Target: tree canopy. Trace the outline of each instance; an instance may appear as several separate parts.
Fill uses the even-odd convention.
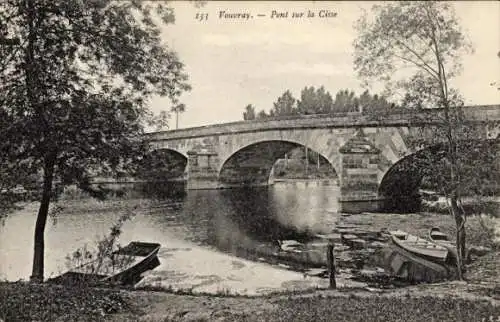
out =
[[[279,116],[283,116],[296,115],[298,114],[297,105],[297,100],[293,96],[290,90],[286,90],[280,97],[278,97],[277,101],[273,103],[273,107],[270,112],[270,117]]]
[[[245,110],[243,114],[243,119],[246,120],[252,120],[256,119],[257,115],[256,114],[255,108],[252,104],[248,104],[245,108]]]
[[[174,21],[173,10],[161,2],[126,1],[30,0],[23,1],[7,0],[0,7],[0,34],[17,40],[18,45],[3,46],[0,55],[2,66],[0,77],[0,110],[10,121],[0,129],[2,140],[0,147],[16,165],[28,164],[31,172],[40,173],[43,191],[35,232],[35,250],[32,279],[43,280],[43,233],[50,201],[53,197],[53,183],[56,179],[64,184],[73,184],[97,194],[90,184],[90,177],[98,173],[109,174],[126,170],[134,158],[141,156],[144,150],[142,142],[143,126],[152,115],[148,108],[148,101],[154,95],[169,97],[175,104],[182,92],[189,89],[183,65],[175,53],[161,41],[161,26]]]
[[[401,93],[400,89],[404,89],[404,93],[420,97],[426,107],[436,107],[443,99],[450,100],[457,92],[450,87],[449,80],[458,75],[462,67],[460,57],[474,50],[464,34],[454,11],[452,3],[431,1],[424,3],[408,1],[403,2],[372,6],[372,15],[364,15],[358,21],[356,26],[359,35],[355,42],[355,69],[366,83],[378,80],[386,84],[386,88],[393,94]]]
[[[309,87],[306,86],[301,92],[301,97],[297,104],[297,108],[299,113],[304,115],[311,114],[327,114],[332,112],[333,108],[333,100],[331,94],[322,86],[316,90],[313,86]]]

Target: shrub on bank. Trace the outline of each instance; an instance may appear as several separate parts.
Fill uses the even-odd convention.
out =
[[[466,225],[467,241],[468,245],[474,245],[481,246],[493,249],[500,249],[500,218],[497,218],[490,215],[486,215],[482,214],[477,216],[469,217]]]

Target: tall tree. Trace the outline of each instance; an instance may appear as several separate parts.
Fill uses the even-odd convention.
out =
[[[413,147],[418,148],[436,146],[439,156],[423,157],[419,162],[421,167],[433,175],[444,193],[450,201],[449,211],[455,220],[459,278],[462,278],[462,266],[465,253],[465,212],[461,206],[463,195],[474,193],[481,194],[482,180],[489,167],[483,162],[491,162],[491,154],[485,151],[496,146],[481,143],[477,139],[477,128],[464,121],[463,104],[458,91],[450,87],[450,80],[460,73],[460,59],[462,55],[471,52],[472,48],[462,31],[454,12],[452,2],[415,2],[411,1],[377,5],[373,7],[373,17],[365,15],[359,19],[357,29],[359,33],[355,43],[355,67],[360,77],[366,81],[379,80],[385,82],[391,92],[406,94],[406,102],[419,107],[418,121],[433,121],[431,125],[422,128],[413,140]],[[440,117],[431,116],[423,111],[422,107],[441,107]]]
[[[316,90],[313,86],[309,87],[305,87],[301,92],[301,99],[297,103],[297,109],[300,114],[325,114],[329,113],[332,109],[333,101],[331,94],[322,86]]]
[[[278,98],[276,102],[273,103],[273,107],[270,112],[270,116],[274,117],[279,116],[284,116],[297,115],[298,113],[297,106],[297,102],[290,91],[291,90],[287,90]]]
[[[384,116],[391,113],[396,111],[398,107],[393,103],[389,102],[385,96],[380,96],[377,94],[370,94],[368,90],[365,90],[359,97],[358,101],[359,107],[359,111],[365,114],[370,114],[376,116]]]
[[[264,110],[260,110],[257,114],[256,119],[262,120],[270,117],[271,116],[267,114]]]
[[[177,55],[160,42],[161,26],[174,21],[173,10],[160,2],[124,1],[101,0],[97,1],[61,0],[5,0],[0,7],[0,34],[19,39],[19,45],[1,48],[0,59],[3,65],[0,76],[1,97],[0,109],[11,121],[0,129],[3,144],[16,147],[9,151],[15,160],[23,160],[33,172],[39,171],[42,179],[42,191],[35,229],[32,280],[41,281],[44,275],[44,232],[50,203],[54,196],[53,187],[55,179],[67,185],[75,183],[80,187],[98,196],[100,192],[92,189],[89,181],[92,174],[101,173],[108,174],[126,170],[134,158],[145,152],[142,142],[143,124],[151,114],[146,105],[152,95],[167,96],[174,102],[180,94],[190,88],[186,83],[187,77]]]
[[[185,104],[180,103],[175,105],[174,105],[171,110],[176,114],[176,129],[178,129],[179,123],[179,114],[185,112],[186,108]]]
[[[255,108],[252,104],[248,104],[245,108],[245,110],[243,114],[243,119],[246,120],[252,120],[256,119],[256,113]]]
[[[357,112],[359,109],[359,103],[354,91],[350,91],[347,89],[341,90],[336,94],[334,103],[332,108],[332,112]]]

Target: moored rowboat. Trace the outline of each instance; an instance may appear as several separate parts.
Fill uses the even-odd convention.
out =
[[[109,256],[88,262],[69,270],[69,271],[51,280],[56,283],[72,283],[76,282],[99,283],[107,282],[118,283],[127,283],[138,278],[142,273],[151,268],[152,263],[157,260],[157,255],[161,245],[157,243],[141,242],[135,241],[130,243],[126,246],[115,251]]]
[[[391,234],[391,238],[394,244],[416,255],[424,257],[433,260],[443,262],[446,260],[448,253],[448,249],[443,246],[427,240],[410,234],[402,231],[392,231]]]

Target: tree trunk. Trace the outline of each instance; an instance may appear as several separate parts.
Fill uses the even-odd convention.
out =
[[[43,282],[44,276],[44,233],[52,191],[53,176],[56,158],[54,154],[50,154],[45,157],[43,172],[44,170],[43,181],[43,189],[41,202],[38,213],[35,227],[34,238],[34,253],[32,270],[32,274],[30,278],[31,282]]]
[[[456,224],[456,241],[457,257],[457,261],[458,279],[463,280],[463,266],[465,258],[465,241],[466,237],[465,226],[465,220],[463,212],[458,206],[457,197],[452,195],[451,199],[451,203],[452,213],[454,217]]]
[[[308,148],[309,147],[305,146],[305,174],[308,175],[308,165],[309,161],[308,156]]]

